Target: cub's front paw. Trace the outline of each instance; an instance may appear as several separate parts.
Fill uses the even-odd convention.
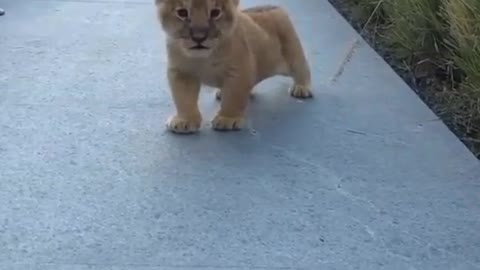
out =
[[[314,97],[310,87],[301,85],[294,85],[290,88],[289,92],[292,97],[303,99],[310,98]]]
[[[168,119],[168,120],[166,124],[168,130],[174,133],[185,134],[189,134],[197,132],[200,128],[201,124],[201,117],[197,117],[193,119],[189,119],[177,116],[173,116]]]
[[[216,130],[222,131],[226,131],[239,130],[243,128],[245,124],[245,119],[242,117],[225,117],[220,115],[216,115],[212,121],[212,128]]]

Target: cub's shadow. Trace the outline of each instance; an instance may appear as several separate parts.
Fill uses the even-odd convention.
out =
[[[198,153],[204,152],[233,150],[238,153],[246,153],[258,151],[258,148],[266,144],[290,142],[291,143],[300,140],[311,139],[312,130],[316,130],[315,138],[321,136],[321,131],[327,122],[331,123],[332,119],[324,119],[324,117],[333,118],[332,107],[336,107],[336,101],[334,96],[326,94],[322,85],[314,85],[314,98],[308,99],[297,99],[290,96],[288,90],[291,85],[291,79],[279,77],[274,79],[267,80],[257,85],[254,90],[254,94],[249,103],[246,127],[242,131],[226,132],[220,132],[212,130],[210,123],[221,103],[215,98],[215,92],[212,88],[202,92],[199,105],[204,118],[203,124],[199,133],[185,136],[172,134],[167,135],[170,144],[174,144],[181,148],[196,148]]]

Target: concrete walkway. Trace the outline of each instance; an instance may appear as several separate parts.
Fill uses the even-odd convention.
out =
[[[372,49],[362,42],[336,81],[331,81],[356,34],[325,0],[270,0],[289,9],[301,36],[313,69],[316,99],[299,103],[286,93],[289,80],[276,78],[261,84],[250,110],[249,129],[236,133],[216,133],[207,124],[197,136],[176,136],[165,132],[164,123],[173,110],[165,78],[165,57],[162,32],[156,23],[152,0],[0,0],[0,6],[8,11],[0,21],[0,270],[183,270],[321,269],[464,270],[480,269],[480,164]],[[212,92],[205,91],[200,105],[207,121],[212,117],[218,105]],[[266,2],[259,0],[243,0],[243,7]]]

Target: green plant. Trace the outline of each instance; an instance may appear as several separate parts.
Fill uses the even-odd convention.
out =
[[[371,25],[367,25],[365,36],[368,41],[381,52],[398,72],[408,81],[413,82],[420,95],[475,153],[480,157],[480,0],[329,0],[349,7],[351,17],[358,29],[363,29],[366,21],[370,18]],[[380,2],[380,9],[375,9]],[[371,15],[374,9],[376,14]]]

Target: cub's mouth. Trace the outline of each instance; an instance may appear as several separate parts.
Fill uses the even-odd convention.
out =
[[[199,44],[197,45],[196,45],[190,48],[192,50],[206,50],[210,48],[204,46],[200,44]]]

